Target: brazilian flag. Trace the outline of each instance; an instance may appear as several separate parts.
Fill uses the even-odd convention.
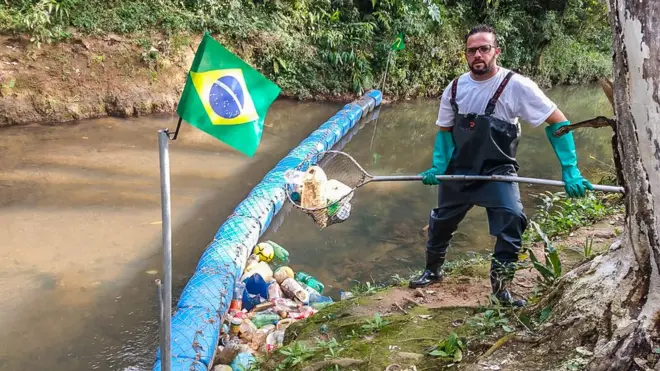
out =
[[[278,96],[281,90],[278,86],[226,49],[206,32],[198,48],[186,81],[176,112],[183,120],[250,157],[254,155],[260,142],[267,110]]]

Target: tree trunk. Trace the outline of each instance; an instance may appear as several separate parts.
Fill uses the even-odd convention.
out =
[[[626,209],[625,227],[620,246],[593,262],[584,273],[573,272],[567,276],[567,286],[558,304],[558,315],[577,324],[577,328],[588,332],[588,342],[593,344],[594,356],[588,366],[588,370],[647,370],[656,360],[648,357],[658,344],[658,322],[660,311],[660,200],[660,101],[658,93],[660,74],[660,0],[609,0],[610,19],[613,35],[614,106],[617,123],[615,128],[618,146],[619,169],[623,175]]]
[[[608,0],[613,34],[614,64],[614,108],[617,121],[615,129],[617,148],[615,155],[617,169],[623,176],[626,210],[624,232],[619,244],[611,247],[609,252],[566,274],[556,288],[531,309],[550,308],[552,314],[549,322],[542,326],[543,339],[538,349],[548,352],[542,362],[553,362],[551,367],[562,367],[557,359],[545,359],[551,355],[568,354],[580,346],[593,352],[586,369],[593,371],[615,371],[660,369],[657,355],[653,356],[652,351],[660,346],[660,241],[658,233],[660,228],[660,99],[658,94],[660,77],[660,0]],[[533,367],[526,366],[522,369],[549,369],[548,365],[542,365],[537,362]],[[510,369],[521,369],[513,361]]]

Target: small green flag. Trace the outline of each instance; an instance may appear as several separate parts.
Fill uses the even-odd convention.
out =
[[[399,33],[397,37],[391,47],[391,50],[403,50],[405,47],[404,41],[404,37],[403,33]]]
[[[206,32],[198,48],[184,87],[177,109],[178,115],[187,122],[250,157],[254,155],[260,142],[267,110],[278,96],[281,90],[278,86],[226,49]]]

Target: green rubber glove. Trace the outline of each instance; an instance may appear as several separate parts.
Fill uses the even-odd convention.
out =
[[[422,183],[426,185],[439,185],[440,183],[436,176],[445,174],[445,172],[452,156],[455,146],[453,140],[452,133],[449,131],[437,131],[434,147],[432,167],[419,175],[423,176]]]
[[[552,146],[556,155],[558,158],[562,168],[562,177],[565,184],[566,193],[571,197],[585,197],[585,188],[592,190],[594,189],[590,182],[585,179],[581,174],[577,166],[577,156],[572,131],[560,137],[556,137],[552,134],[560,128],[570,124],[569,120],[550,125],[545,128],[546,135]]]

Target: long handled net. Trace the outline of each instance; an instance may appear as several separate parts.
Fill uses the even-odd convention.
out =
[[[348,219],[351,211],[351,203],[355,190],[364,183],[368,175],[351,156],[343,152],[331,150],[307,157],[295,170],[290,170],[284,174],[287,182],[286,193],[288,199],[294,206],[310,216],[321,229],[333,224],[340,223]]]
[[[296,168],[285,173],[287,198],[295,207],[311,217],[318,226],[322,229],[334,224],[346,221],[350,216],[355,190],[373,181],[421,181],[422,177],[418,175],[400,176],[373,176],[363,169],[355,159],[346,153],[339,151],[330,150],[309,156]],[[564,187],[564,182],[560,181],[513,176],[493,175],[439,175],[435,177],[442,181],[462,181],[471,180],[516,182]],[[593,185],[595,191],[624,193],[623,187],[600,185]]]

